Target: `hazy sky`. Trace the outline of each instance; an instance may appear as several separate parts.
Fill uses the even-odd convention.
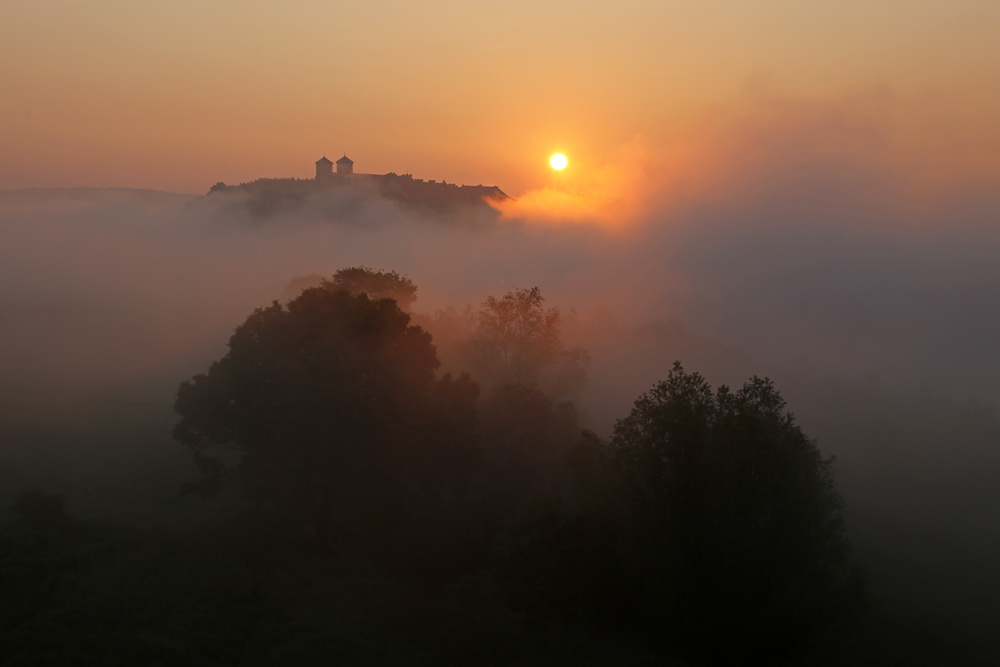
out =
[[[762,95],[805,104],[849,99],[878,114],[903,165],[920,154],[944,175],[957,171],[995,180],[1000,143],[994,120],[1000,112],[1000,4],[993,0],[843,0],[832,4],[782,0],[685,2],[658,0],[475,3],[433,0],[423,2],[239,1],[140,3],[128,1],[4,0],[0,20],[0,189],[39,186],[127,186],[202,193],[215,181],[238,182],[265,176],[311,176],[314,159],[348,152],[362,173],[394,171],[464,183],[496,183],[515,196],[554,183],[545,160],[558,149],[570,155],[571,170],[597,172],[637,141],[677,171],[698,160],[705,119]]]

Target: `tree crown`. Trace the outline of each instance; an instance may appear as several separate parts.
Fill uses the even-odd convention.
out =
[[[363,265],[338,270],[331,279],[322,281],[323,286],[335,289],[344,289],[353,294],[366,294],[373,300],[388,298],[396,301],[401,310],[408,312],[416,299],[417,287],[410,279],[394,271],[376,270]]]
[[[497,386],[508,384],[541,385],[554,396],[561,397],[580,388],[585,380],[585,364],[590,359],[584,350],[563,348],[561,335],[562,315],[558,308],[545,308],[545,300],[537,286],[529,289],[515,288],[499,298],[491,295],[486,298],[479,310],[471,343],[479,368],[479,375]]]
[[[772,659],[779,647],[787,647],[791,637],[804,638],[847,610],[850,602],[860,599],[858,575],[848,561],[848,545],[843,530],[843,504],[834,484],[831,459],[823,459],[815,442],[804,435],[770,380],[754,377],[735,392],[722,385],[715,392],[700,374],[687,372],[676,362],[668,377],[638,399],[630,415],[617,422],[610,444],[611,459],[623,484],[648,567],[657,571],[651,588],[653,615],[669,625],[694,654],[728,664],[750,660],[755,653]]]

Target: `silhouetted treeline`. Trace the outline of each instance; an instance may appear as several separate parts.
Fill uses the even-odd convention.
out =
[[[564,623],[592,623],[635,635],[665,651],[708,664],[769,664],[817,641],[831,642],[864,604],[862,581],[851,561],[830,464],[799,429],[771,383],[755,378],[736,393],[722,387],[715,393],[700,376],[678,366],[619,423],[609,444],[581,430],[575,408],[542,382],[549,368],[586,363],[586,353],[562,351],[558,310],[546,310],[538,288],[486,299],[471,348],[491,372],[484,396],[471,376],[435,378],[438,362],[432,339],[390,298],[369,298],[372,283],[398,288],[400,276],[361,268],[344,272],[286,303],[258,309],[231,336],[228,354],[178,390],[176,437],[192,449],[204,475],[196,490],[207,493],[232,480],[263,516],[281,526],[280,537],[313,549],[363,553],[432,586],[466,580],[486,585],[503,607],[541,628]],[[366,288],[350,288],[345,276],[366,273]]]
[[[227,353],[177,392],[177,432],[201,469],[147,470],[135,474],[118,519],[96,523],[77,514],[77,496],[40,487],[12,494],[0,536],[0,665],[129,664],[253,665],[278,664],[794,664],[993,664],[990,645],[963,637],[962,628],[913,623],[883,603],[866,616],[864,579],[850,557],[831,463],[799,428],[770,381],[754,378],[739,389],[716,388],[679,365],[623,414],[607,440],[587,431],[570,397],[587,378],[588,354],[562,344],[563,314],[546,304],[538,289],[512,290],[479,306],[439,316],[463,319],[446,344],[452,371],[467,367],[473,375],[441,375],[435,340],[387,295],[412,305],[417,287],[398,273],[351,266],[327,279],[309,276],[290,300],[258,309],[236,329]],[[189,482],[169,508],[145,486],[179,478]],[[138,419],[130,437],[142,439],[158,429]]]

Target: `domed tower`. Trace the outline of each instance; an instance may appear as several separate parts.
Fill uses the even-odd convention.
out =
[[[343,176],[348,176],[353,174],[353,161],[345,155],[336,161],[337,169],[337,174]]]
[[[316,181],[321,182],[326,182],[332,179],[332,173],[333,162],[328,159],[324,155],[320,160],[316,161]]]

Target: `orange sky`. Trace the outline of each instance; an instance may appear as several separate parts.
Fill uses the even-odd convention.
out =
[[[421,2],[239,1],[148,3],[101,0],[91,2],[6,0],[0,26],[0,188],[63,186],[123,186],[203,193],[214,181],[239,182],[265,176],[312,177],[314,160],[347,152],[360,172],[404,172],[462,183],[495,183],[514,196],[556,185],[586,164],[591,175],[611,169],[639,141],[655,163],[697,153],[721,135],[739,134],[742,107],[760,124],[759,98],[779,99],[782,105],[835,103],[874,117],[893,130],[892,151],[900,167],[940,165],[940,175],[998,174],[1000,98],[1000,4],[994,0],[843,0],[820,7],[797,0],[690,2],[659,0],[475,3],[439,0]],[[548,155],[559,150],[572,160],[567,175],[556,176],[547,166]],[[721,116],[724,129],[710,127],[710,119]]]

